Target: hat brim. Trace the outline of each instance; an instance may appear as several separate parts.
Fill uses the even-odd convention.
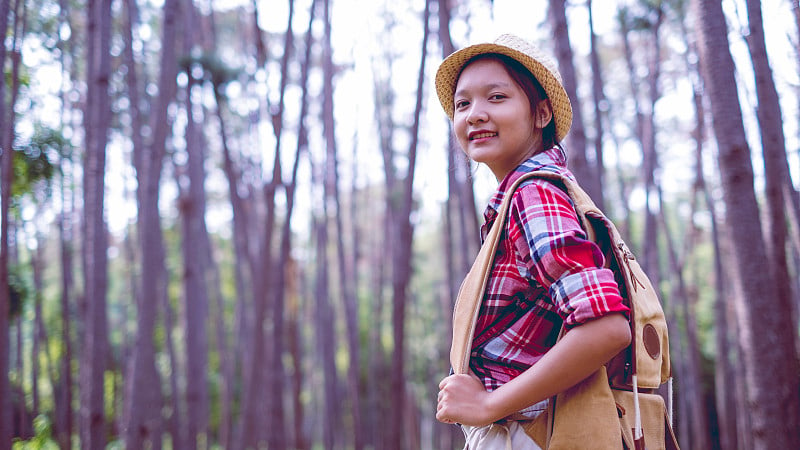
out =
[[[466,47],[453,53],[444,60],[438,68],[435,80],[437,95],[442,106],[449,118],[453,121],[454,113],[454,95],[458,79],[465,64],[473,58],[482,54],[500,54],[513,58],[526,67],[543,88],[551,103],[555,124],[555,135],[556,141],[561,142],[570,129],[572,121],[572,110],[569,98],[562,84],[553,73],[535,58],[523,52],[504,45],[493,43],[483,43]]]

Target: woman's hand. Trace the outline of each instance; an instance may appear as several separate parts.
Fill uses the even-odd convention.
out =
[[[612,314],[575,327],[565,334],[563,338],[536,363],[518,376],[490,393],[475,375],[453,375],[441,380],[436,419],[445,423],[458,423],[474,426],[484,426],[503,418],[571,387],[591,374],[629,344],[631,338],[628,320],[621,314]]]
[[[438,401],[436,419],[444,423],[457,423],[474,426],[486,426],[502,417],[493,417],[490,401],[490,394],[485,388],[482,382],[473,373],[468,375],[464,374],[448,376],[440,382],[439,387]]]

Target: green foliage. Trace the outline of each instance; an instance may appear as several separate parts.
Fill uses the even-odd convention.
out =
[[[13,153],[14,180],[11,195],[18,198],[32,193],[36,200],[43,200],[49,197],[51,193],[51,183],[56,167],[52,162],[55,157],[63,158],[71,156],[72,147],[61,131],[36,123],[34,127],[34,132],[28,143]]]
[[[12,320],[21,314],[25,301],[30,295],[30,290],[27,283],[21,274],[21,269],[16,264],[9,267],[8,279],[10,300],[9,309],[9,316]]]
[[[34,437],[27,441],[15,441],[12,445],[12,450],[58,450],[59,448],[58,444],[52,439],[52,424],[49,418],[44,415],[40,415],[33,419],[34,433],[35,433]]]

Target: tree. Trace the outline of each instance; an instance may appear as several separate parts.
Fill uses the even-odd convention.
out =
[[[587,9],[589,17],[590,43],[590,58],[592,70],[592,92],[594,107],[594,147],[595,175],[586,182],[596,184],[591,187],[591,191],[595,193],[595,203],[601,210],[605,210],[605,202],[602,188],[604,177],[603,150],[604,128],[603,122],[604,111],[608,109],[608,102],[603,91],[604,82],[597,45],[597,36],[594,29],[592,0],[587,0]]]
[[[186,388],[185,393],[186,415],[186,440],[184,444],[189,448],[195,448],[208,438],[209,402],[208,375],[208,340],[207,325],[210,293],[214,291],[211,281],[213,270],[212,251],[205,220],[206,211],[205,170],[205,142],[195,118],[195,103],[192,98],[193,90],[200,85],[194,74],[191,63],[186,68],[187,82],[185,98],[186,124],[186,144],[188,189],[182,189],[179,201],[182,221],[182,239],[184,296],[184,331],[186,350]],[[193,1],[185,1],[182,8],[183,38],[183,55],[191,55],[196,46],[197,14]]]
[[[767,243],[767,253],[778,292],[778,308],[783,311],[793,311],[792,293],[786,249],[788,244],[787,215],[785,211],[791,211],[793,206],[792,197],[795,193],[789,170],[783,126],[783,117],[766,48],[760,1],[747,0],[748,21],[750,32],[747,36],[747,42],[753,64],[756,92],[758,103],[757,114],[762,144],[766,183],[766,203],[768,235]],[[789,412],[790,417],[795,417],[800,424],[800,404],[797,404],[795,410]],[[793,329],[798,328],[795,322]],[[800,381],[796,384],[800,389]]]
[[[165,0],[163,8],[162,37],[163,44],[158,85],[159,94],[151,117],[152,140],[138,149],[134,148],[134,158],[138,184],[137,198],[139,215],[138,232],[141,249],[141,286],[137,300],[137,328],[132,360],[129,367],[126,398],[127,408],[124,434],[126,445],[133,449],[141,448],[148,442],[156,448],[160,446],[161,409],[163,402],[160,388],[155,390],[152,386],[160,386],[161,381],[155,365],[154,333],[158,314],[158,305],[165,301],[167,280],[164,258],[165,253],[158,206],[161,175],[170,122],[167,109],[175,97],[177,68],[176,46],[179,0]],[[183,436],[172,436],[181,440]]]
[[[5,82],[0,84],[0,153],[0,208],[0,450],[9,450],[12,436],[11,409],[11,392],[9,378],[9,316],[10,300],[9,277],[9,215],[13,172],[12,171],[12,152],[10,144],[1,138],[7,134],[4,130],[11,126],[10,118],[13,113],[13,106],[7,108],[5,98]],[[8,24],[9,0],[1,0],[0,5],[0,17],[4,18],[0,23],[0,36],[6,36]],[[0,67],[5,74],[6,49],[5,45],[0,45]]]
[[[726,217],[736,249],[736,270],[745,300],[737,309],[749,406],[751,410],[753,443],[755,449],[800,447],[797,424],[798,390],[798,366],[791,315],[780,309],[785,299],[781,299],[772,271],[766,270],[752,270],[753,267],[771,267],[763,238],[759,212],[753,181],[753,170],[744,128],[735,78],[735,70],[729,47],[725,17],[719,0],[697,0],[696,6],[699,19],[698,36],[700,59],[711,107],[712,122],[719,150],[719,161],[726,208]],[[769,382],[764,382],[763,373],[769,373]],[[762,333],[765,328],[771,333]]]
[[[84,115],[85,143],[84,174],[83,267],[86,313],[80,380],[81,410],[81,442],[84,449],[97,450],[105,448],[107,438],[106,429],[104,388],[108,354],[108,328],[106,307],[107,271],[107,247],[106,226],[104,218],[104,183],[107,136],[111,113],[108,90],[110,74],[110,48],[112,21],[110,0],[90,0],[87,9],[87,85],[86,108]]]
[[[569,97],[573,112],[573,119],[568,139],[569,143],[570,168],[577,178],[586,188],[588,194],[594,199],[600,199],[602,195],[593,188],[598,185],[595,168],[590,166],[586,156],[587,139],[583,122],[583,116],[581,104],[577,95],[578,85],[572,48],[570,42],[566,12],[566,0],[549,0],[549,6],[548,13],[551,24],[554,41],[555,53],[564,87]]]

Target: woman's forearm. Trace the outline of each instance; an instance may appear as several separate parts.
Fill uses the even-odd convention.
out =
[[[630,341],[629,323],[622,314],[613,314],[573,328],[560,339],[557,344],[529,369],[491,393],[487,398],[490,423],[503,418],[538,402],[568,389],[589,376],[619,352],[629,345]]]

